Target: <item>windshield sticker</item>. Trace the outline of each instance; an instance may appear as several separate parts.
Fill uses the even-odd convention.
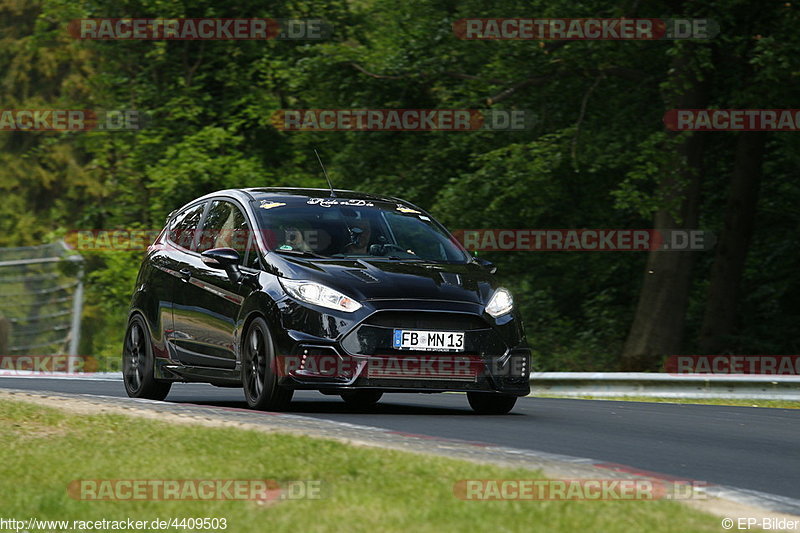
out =
[[[276,207],[285,206],[286,204],[287,203],[277,202],[270,202],[266,200],[262,200],[262,202],[260,206],[260,208],[265,209],[271,209]]]
[[[373,207],[374,203],[361,199],[347,199],[325,198],[311,198],[307,200],[307,205],[319,205],[323,207],[330,207],[335,205],[339,206],[362,207]]]
[[[418,217],[422,220],[426,221],[430,221],[431,219],[429,217],[422,215],[421,215]]]
[[[293,250],[292,246],[283,244],[285,245],[278,246],[278,250]]]
[[[421,214],[421,212],[408,207],[401,205],[403,204],[398,204],[397,206],[397,210],[403,213],[416,214]]]

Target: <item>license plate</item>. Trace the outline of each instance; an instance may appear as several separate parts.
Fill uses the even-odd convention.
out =
[[[393,337],[393,348],[403,350],[438,351],[459,352],[464,351],[464,332],[440,331],[408,330],[403,330],[395,329]]]

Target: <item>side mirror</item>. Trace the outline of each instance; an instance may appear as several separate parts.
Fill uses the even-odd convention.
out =
[[[472,260],[480,266],[488,270],[491,274],[495,274],[498,268],[491,262],[485,259],[476,257]]]
[[[213,248],[205,251],[201,253],[202,261],[210,267],[225,270],[229,277],[234,282],[240,282],[243,276],[238,266],[242,258],[237,251],[231,248]]]

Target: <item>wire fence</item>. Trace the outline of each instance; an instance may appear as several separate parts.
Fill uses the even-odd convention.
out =
[[[80,255],[71,253],[64,243],[59,241],[47,245],[10,248],[0,248],[0,354],[21,355],[62,354],[77,355],[78,350],[83,294],[83,260]]]

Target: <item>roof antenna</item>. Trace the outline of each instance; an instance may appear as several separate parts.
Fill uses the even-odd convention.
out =
[[[337,197],[333,188],[330,180],[326,170],[316,149],[314,149],[314,151],[316,155],[320,165],[322,169],[328,184],[331,192],[331,197],[335,198]]]

